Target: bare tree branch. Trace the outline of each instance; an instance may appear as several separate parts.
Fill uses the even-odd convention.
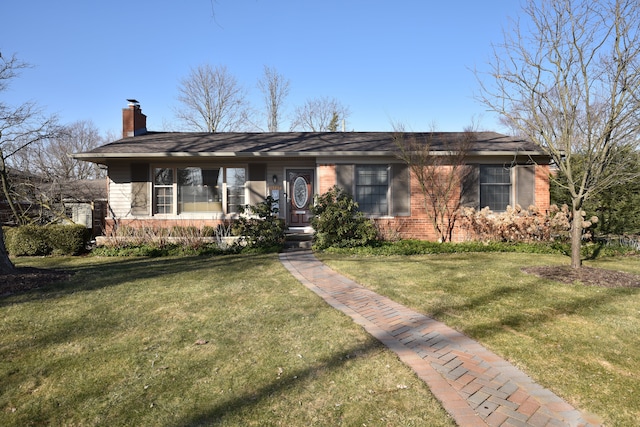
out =
[[[26,102],[16,107],[0,101],[0,191],[18,223],[22,221],[18,205],[15,201],[15,196],[8,171],[8,161],[30,145],[43,139],[55,136],[60,130],[55,116],[45,117],[37,106],[32,102]],[[20,75],[20,71],[30,66],[19,60],[14,54],[8,58],[0,55],[0,92],[6,91],[11,82]],[[4,244],[2,231],[0,226],[0,272],[13,271],[13,266],[8,257]]]
[[[341,104],[336,98],[321,97],[307,100],[305,104],[296,108],[291,128],[293,130],[297,129],[307,131],[317,132],[336,131],[339,123],[348,118],[350,114],[349,109]]]
[[[285,100],[289,94],[290,90],[290,81],[275,69],[264,65],[264,73],[262,77],[258,82],[258,87],[262,93],[265,107],[265,111],[267,118],[267,128],[269,132],[278,132],[283,114],[283,105]]]
[[[632,152],[638,147],[638,132],[640,128],[640,31],[640,4],[635,0],[527,0],[524,11],[528,18],[528,28],[516,21],[513,31],[504,32],[504,43],[495,46],[486,83],[484,74],[476,73],[482,90],[479,99],[492,110],[501,114],[509,125],[545,150],[566,179],[565,185],[572,198],[572,267],[579,268],[582,228],[582,206],[584,201],[618,184],[637,178],[630,168],[624,167],[628,159],[620,154]],[[574,167],[579,160],[581,168]]]
[[[182,106],[176,109],[176,117],[190,130],[205,132],[214,132],[237,131],[247,124],[248,106],[245,96],[245,92],[232,74],[230,74],[225,66],[219,66],[214,68],[207,63],[192,70],[186,78],[182,79],[178,88],[178,100]]]
[[[394,142],[398,149],[397,156],[408,165],[412,176],[418,183],[421,193],[425,212],[441,242],[451,241],[462,203],[462,184],[470,170],[466,166],[466,160],[475,140],[473,131],[465,131],[462,137],[439,148],[438,153],[433,149],[434,133],[427,134],[423,140],[419,140],[414,134],[405,135],[402,125],[395,125]]]

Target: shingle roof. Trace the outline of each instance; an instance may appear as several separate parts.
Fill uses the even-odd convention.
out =
[[[92,161],[98,161],[113,158],[144,157],[204,156],[286,156],[391,155],[399,151],[393,139],[397,134],[393,132],[289,132],[267,133],[204,133],[182,132],[150,132],[144,135],[126,138],[107,144],[87,152],[75,154],[75,158]],[[493,132],[476,132],[471,151],[475,153],[517,153],[533,155],[544,155],[538,146],[531,142]],[[459,132],[414,132],[405,134],[406,137],[415,137],[417,141],[429,141],[432,151],[450,151],[456,142],[468,137],[469,133]]]

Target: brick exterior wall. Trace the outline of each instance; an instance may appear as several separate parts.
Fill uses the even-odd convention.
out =
[[[317,181],[318,194],[323,194],[329,191],[330,188],[336,184],[336,169],[335,165],[331,164],[322,164],[317,166],[318,182]]]
[[[131,137],[146,132],[146,116],[142,112],[140,106],[136,104],[132,104],[127,108],[122,110],[123,116],[123,138]]]
[[[439,237],[435,231],[431,221],[426,213],[423,198],[418,181],[413,173],[411,173],[411,216],[384,217],[373,219],[383,237],[390,240],[401,239],[414,239],[436,241]],[[229,221],[221,219],[162,219],[155,217],[151,217],[143,219],[122,219],[117,221],[118,226],[126,226],[134,228],[148,227],[153,228],[170,228],[176,226],[181,226],[185,227],[192,226],[199,228],[206,226],[214,227]],[[535,171],[535,202],[541,212],[548,212],[550,206],[549,183],[549,165],[537,165]],[[336,184],[336,167],[332,164],[322,164],[317,166],[317,190],[319,194],[323,194]],[[112,236],[116,222],[113,218],[107,218],[105,226],[105,236]],[[453,241],[466,241],[466,233],[457,226],[453,232]]]
[[[549,165],[536,165],[535,174],[535,203],[541,212],[548,212],[550,208],[550,170]]]
[[[387,239],[415,239],[422,240],[437,241],[439,237],[434,228],[431,219],[427,216],[424,199],[418,180],[413,172],[411,172],[411,198],[410,202],[411,208],[411,217],[376,218],[375,222],[383,237]]]

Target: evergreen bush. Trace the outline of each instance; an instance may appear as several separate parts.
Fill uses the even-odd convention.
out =
[[[314,215],[311,222],[315,231],[314,238],[314,248],[320,250],[332,247],[354,247],[370,245],[377,242],[377,232],[374,223],[363,214],[358,208],[358,204],[353,199],[351,195],[339,187],[334,186],[327,192],[317,197],[314,206],[310,209]]]
[[[277,200],[269,195],[265,200],[254,206],[249,205],[241,207],[241,214],[247,214],[241,216],[238,220],[233,223],[232,231],[234,235],[242,237],[242,245],[248,248],[255,248],[279,250],[284,245],[285,237],[285,226],[284,221],[276,216],[279,210],[277,207]]]
[[[61,255],[76,255],[81,253],[85,250],[89,237],[88,229],[81,225],[49,225],[45,226],[33,225],[26,225],[24,226],[9,228],[4,228],[6,248],[10,255],[15,256],[32,256]]]

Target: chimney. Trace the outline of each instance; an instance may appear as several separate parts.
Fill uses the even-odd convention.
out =
[[[139,102],[134,99],[126,99],[129,103],[127,108],[123,109],[123,138],[131,137],[145,134],[147,133],[146,124],[146,116],[142,113]]]

